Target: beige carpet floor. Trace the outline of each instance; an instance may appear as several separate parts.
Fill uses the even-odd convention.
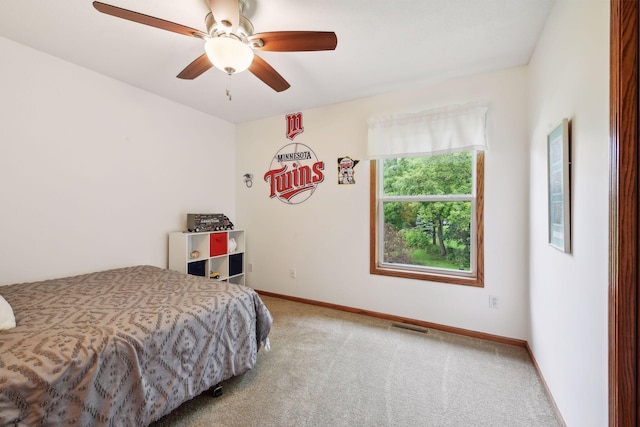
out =
[[[537,427],[561,425],[556,418],[537,373],[525,349],[447,333],[431,329],[424,333],[398,328],[388,321],[269,297],[262,297],[275,319],[270,337],[271,351],[260,351],[257,365],[253,370],[223,383],[223,396],[215,398],[206,393],[190,401],[155,423],[152,427],[203,426],[478,426]]]

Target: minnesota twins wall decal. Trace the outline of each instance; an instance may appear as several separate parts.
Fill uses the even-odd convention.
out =
[[[288,204],[299,204],[308,199],[315,191],[318,185],[324,181],[324,171],[325,163],[319,160],[311,148],[302,143],[291,143],[281,148],[273,157],[270,166],[269,171],[264,174],[264,179],[269,185],[269,198],[277,198],[281,201]]]

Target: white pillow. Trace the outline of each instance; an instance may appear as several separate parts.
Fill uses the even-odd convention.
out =
[[[0,295],[0,330],[10,329],[15,327],[16,325],[14,314],[12,309],[8,302]]]

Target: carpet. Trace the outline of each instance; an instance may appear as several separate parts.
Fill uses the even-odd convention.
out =
[[[522,348],[434,330],[415,331],[396,327],[390,321],[264,296],[263,300],[275,318],[270,338],[271,350],[259,352],[258,364],[253,370],[223,383],[223,395],[214,399],[209,392],[194,398],[152,425],[153,427],[200,426],[454,426],[518,426],[529,427],[560,426],[540,380],[526,350]]]

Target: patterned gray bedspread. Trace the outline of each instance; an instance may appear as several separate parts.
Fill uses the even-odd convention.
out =
[[[255,291],[247,287],[219,282],[149,266],[137,266],[60,279],[0,287],[0,292],[13,308],[17,325],[14,329],[0,331],[0,425],[144,426],[160,418],[186,401],[224,380],[255,367],[259,346],[266,340],[273,318]]]

